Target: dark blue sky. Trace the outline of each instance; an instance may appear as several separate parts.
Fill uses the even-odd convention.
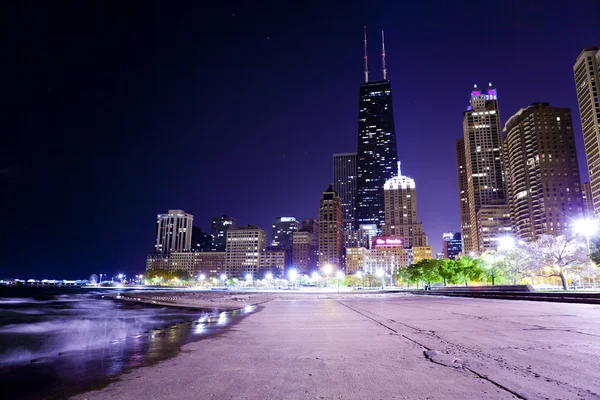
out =
[[[462,134],[461,119],[473,84],[486,85],[490,80],[498,89],[502,122],[519,109],[537,100],[572,109],[583,181],[587,176],[572,70],[575,58],[584,47],[600,45],[600,3],[595,0],[526,2],[514,0],[491,3],[434,1],[411,2],[373,1],[339,2],[307,1],[294,6],[283,2],[223,1],[210,6],[204,2],[75,2],[53,5],[15,2],[5,15],[9,45],[2,70],[8,79],[7,116],[12,123],[0,152],[0,177],[3,211],[0,277],[81,277],[93,273],[142,272],[146,254],[153,249],[155,214],[179,207],[195,215],[195,224],[207,231],[211,217],[225,213],[235,216],[239,223],[253,223],[268,229],[274,216],[317,217],[320,194],[332,180],[332,153],[355,151],[357,143],[358,88],[363,79],[362,26],[369,27],[371,79],[381,77],[379,30],[385,29],[388,76],[392,82],[399,156],[405,173],[417,181],[419,216],[435,252],[440,250],[442,232],[460,229],[454,143]]]

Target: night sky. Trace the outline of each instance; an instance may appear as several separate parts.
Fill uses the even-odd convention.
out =
[[[370,79],[381,79],[380,31],[385,29],[388,77],[392,82],[398,152],[404,174],[416,179],[419,216],[435,252],[441,250],[441,232],[459,230],[455,140],[462,136],[462,115],[474,83],[485,87],[490,80],[498,89],[502,123],[520,108],[538,100],[572,109],[582,180],[588,179],[572,72],[575,59],[583,48],[600,45],[600,4],[597,0],[511,1],[494,2],[304,1],[292,6],[287,2],[221,1],[210,5],[205,1],[81,2],[15,2],[3,13],[6,43],[3,70],[5,128],[0,149],[0,187],[2,203],[0,278],[80,278],[94,273],[141,272],[145,267],[145,255],[153,250],[156,215],[177,207],[193,214],[195,224],[207,232],[211,217],[227,213],[243,224],[258,224],[270,234],[271,221],[275,216],[318,217],[319,196],[332,180],[332,153],[356,151],[359,84],[363,81],[363,25],[369,30]]]

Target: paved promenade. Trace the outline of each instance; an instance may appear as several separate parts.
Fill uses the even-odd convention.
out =
[[[78,399],[386,399],[600,399],[600,306],[592,305],[393,295],[371,296],[348,296],[314,299],[308,295],[273,300],[262,305],[262,309],[244,319],[222,335],[187,345],[179,356],[151,367],[137,369],[104,389],[77,396]]]

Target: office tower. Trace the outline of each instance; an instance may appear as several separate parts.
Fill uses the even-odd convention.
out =
[[[478,248],[480,242],[478,235],[480,230],[477,224],[477,214],[481,207],[488,204],[505,201],[505,195],[501,159],[501,137],[500,118],[496,90],[490,83],[488,89],[483,91],[475,86],[471,93],[470,104],[463,114],[464,151],[466,168],[467,188],[467,199],[469,211],[469,227],[463,232],[464,252],[469,253],[481,253],[482,249]]]
[[[433,259],[433,255],[432,246],[413,246],[412,249],[412,263],[415,264],[422,260],[429,260]]]
[[[193,215],[188,214],[181,210],[169,210],[167,214],[161,214],[157,215],[157,224],[155,246],[155,253],[162,254],[168,254],[177,251],[182,252],[191,250],[192,233]]]
[[[510,217],[514,235],[522,240],[535,240],[540,235],[566,233],[574,220],[581,218],[583,210],[583,205],[574,135],[570,110],[566,108],[553,107],[546,103],[534,103],[526,108],[522,108],[505,123],[505,136],[502,146],[503,163]]]
[[[391,84],[386,75],[385,62],[385,53],[382,36],[383,80],[369,83],[365,32],[365,82],[360,86],[359,101],[358,145],[357,158],[357,186],[355,224],[356,229],[362,224],[376,224],[379,229],[384,222],[384,198],[383,187],[386,181],[394,176],[397,159],[397,152],[393,110]]]
[[[217,277],[225,271],[226,252],[215,252],[209,251],[207,252],[173,252],[168,255],[164,254],[151,254],[147,256],[146,270],[150,271],[155,270],[184,271],[190,276],[198,278],[198,275],[203,274],[206,279],[213,277]]]
[[[460,232],[453,233],[452,232],[448,233],[443,233],[443,257],[455,260],[459,255],[462,251],[462,236]]]
[[[263,279],[267,273],[271,273],[276,278],[284,278],[286,269],[288,268],[287,255],[287,251],[277,247],[268,247],[261,252],[260,262],[260,266],[257,279]]]
[[[478,241],[478,253],[481,254],[487,251],[494,251],[498,249],[499,245],[499,241],[502,237],[511,236],[511,225],[509,207],[504,201],[500,200],[489,204],[482,205],[477,213]],[[468,255],[474,255],[470,252],[465,254]]]
[[[301,230],[293,233],[292,238],[293,245],[292,246],[292,266],[296,269],[299,274],[308,274],[308,275],[317,270],[318,250],[318,239],[315,233],[312,233],[308,231]]]
[[[346,248],[346,263],[345,265],[347,274],[354,274],[359,271],[364,271],[365,269],[367,258],[367,254],[368,250],[363,247],[353,247],[351,248]]]
[[[295,217],[277,217],[272,224],[272,229],[273,229],[271,246],[280,248],[286,250],[290,250],[292,246],[292,233],[298,231],[299,227],[299,223]]]
[[[236,225],[236,219],[232,217],[225,215],[220,216],[212,218],[211,223],[210,233],[213,239],[213,250],[218,251],[225,251],[227,242],[226,235],[227,237],[227,229]]]
[[[191,251],[196,252],[204,252],[211,251],[213,247],[213,239],[211,235],[204,232],[202,232],[201,228],[193,226],[192,229],[192,234]]]
[[[311,218],[306,218],[302,220],[302,226],[300,230],[303,231],[313,233],[317,235],[318,235],[319,222],[317,219]]]
[[[244,277],[248,273],[255,275],[258,273],[260,266],[260,256],[267,243],[266,233],[257,226],[247,225],[248,226],[230,227],[227,229],[226,262],[226,273],[228,277]]]
[[[204,275],[206,280],[210,278],[219,278],[222,273],[225,273],[226,269],[225,267],[226,263],[226,252],[219,252],[213,251],[211,252],[203,252],[195,255],[194,264],[194,276],[198,279],[200,279],[199,275]]]
[[[578,57],[573,68],[584,141],[586,157],[590,180],[593,206],[595,214],[600,214],[600,104],[599,100],[600,70],[600,45],[599,47],[584,49]]]
[[[333,162],[334,168],[333,177],[334,181],[333,188],[340,198],[342,203],[343,223],[343,231],[353,230],[355,226],[355,215],[356,183],[357,167],[356,163],[357,153],[338,153],[333,155]]]
[[[334,191],[331,184],[323,194],[320,203],[319,215],[318,258],[318,266],[321,271],[325,273],[325,268],[329,267],[333,271],[342,269],[342,231],[343,223],[341,201],[339,197]]]
[[[582,193],[583,209],[583,213],[586,218],[594,218],[594,212],[592,198],[590,181],[587,182],[582,184]]]
[[[459,196],[460,218],[460,224],[462,235],[462,248],[469,249],[473,249],[477,246],[473,242],[473,238],[470,231],[471,227],[470,211],[468,199],[468,185],[469,179],[466,162],[465,147],[464,137],[456,141],[457,163]]]
[[[385,223],[382,227],[382,235],[402,238],[404,247],[423,246],[427,246],[427,240],[426,236],[422,231],[422,224],[418,222],[416,188],[415,181],[411,178],[401,175],[400,162],[398,162],[398,175],[386,181],[384,187]]]
[[[368,273],[376,274],[379,269],[387,274],[395,275],[401,267],[405,267],[411,263],[411,255],[412,251],[404,246],[403,240],[398,238],[382,237],[376,237],[374,241],[372,249],[367,250],[367,256],[365,268]]]

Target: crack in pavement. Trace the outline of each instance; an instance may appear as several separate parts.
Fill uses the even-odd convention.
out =
[[[350,306],[340,301],[337,301],[342,305],[382,326],[407,340],[421,347],[427,351],[433,350],[424,344],[402,333],[380,321],[381,320],[392,322],[400,325],[415,331],[416,334],[424,334],[428,337],[436,340],[450,349],[454,348],[458,352],[489,360],[505,370],[518,372],[525,377],[530,376],[536,378],[542,378],[547,382],[552,382],[558,385],[573,390],[579,394],[598,396],[598,394],[582,388],[575,387],[568,383],[557,380],[531,370],[531,367],[515,364],[510,364],[501,357],[497,358],[478,349],[469,348],[462,345],[450,342],[437,335],[435,331],[423,329],[393,320],[365,309],[354,306]],[[462,367],[482,379],[484,379],[520,398],[525,400],[525,398],[491,379],[486,375],[477,371],[462,363]],[[435,361],[428,357],[431,362]],[[442,362],[437,364],[444,365]],[[479,318],[485,320],[487,318]]]
[[[395,333],[395,336],[400,336],[424,349],[425,349],[424,354],[427,360],[436,364],[447,367],[462,368],[470,372],[479,378],[487,381],[497,387],[511,394],[520,399],[527,400],[527,399],[514,391],[493,380],[485,375],[475,371],[461,363],[456,366],[449,365],[440,361],[441,360],[434,359],[434,354],[438,354],[437,352],[433,351],[425,345],[401,333],[370,316],[365,314],[368,313],[373,314],[385,319],[386,318],[365,310],[358,311],[360,310],[358,308],[354,308],[338,300],[335,300],[340,304],[357,313],[367,318],[381,326]],[[422,330],[406,325],[409,328],[422,332],[433,332]],[[399,323],[404,326],[405,324]],[[390,321],[394,322],[394,321],[388,319]]]

